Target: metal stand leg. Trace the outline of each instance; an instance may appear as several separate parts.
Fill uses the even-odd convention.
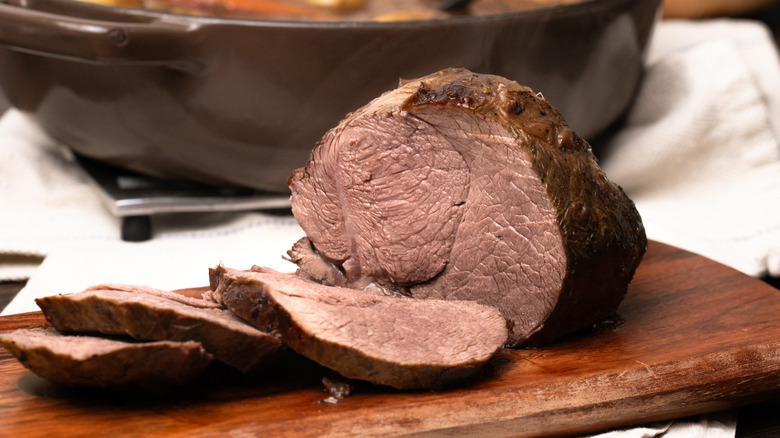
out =
[[[150,239],[152,235],[150,216],[128,216],[122,217],[121,232],[121,237],[123,241],[134,242],[142,242]]]

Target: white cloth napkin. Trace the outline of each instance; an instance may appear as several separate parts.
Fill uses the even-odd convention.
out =
[[[780,275],[780,139],[780,65],[774,41],[764,25],[747,21],[720,20],[696,23],[676,21],[662,23],[652,42],[646,76],[624,127],[609,144],[600,164],[610,178],[622,186],[637,205],[650,238],[693,251],[752,275]]]
[[[736,429],[737,411],[729,410],[672,421],[661,422],[623,430],[616,430],[590,436],[592,438],[680,438],[734,438]]]

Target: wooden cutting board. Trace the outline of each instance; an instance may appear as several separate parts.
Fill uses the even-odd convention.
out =
[[[325,371],[313,365],[294,361],[254,381],[212,370],[200,384],[169,395],[150,397],[70,390],[51,384],[29,373],[3,350],[0,356],[0,435],[15,436],[211,436],[385,436],[399,434],[489,436],[527,436],[592,432],[617,427],[720,410],[780,396],[780,290],[700,256],[653,241],[619,310],[623,322],[543,349],[502,351],[492,364],[487,376],[469,385],[446,391],[401,392],[359,384],[352,395],[335,404],[327,403],[320,380]],[[0,331],[44,323],[39,313],[0,317]]]

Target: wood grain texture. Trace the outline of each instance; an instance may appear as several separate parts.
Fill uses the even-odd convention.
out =
[[[530,436],[594,432],[616,427],[710,412],[780,396],[780,292],[769,285],[697,255],[653,241],[619,310],[623,323],[537,350],[504,350],[492,363],[487,376],[465,387],[435,392],[402,392],[360,384],[353,395],[336,404],[325,403],[320,379],[325,371],[307,363],[288,363],[255,380],[223,375],[214,369],[197,385],[157,399],[96,392],[87,393],[55,386],[30,374],[4,351],[0,356],[0,430],[10,435],[39,436],[55,433],[59,436],[96,435],[131,436],[141,432],[146,436],[386,436],[395,434],[490,436]],[[39,313],[0,318],[0,331],[44,323]]]

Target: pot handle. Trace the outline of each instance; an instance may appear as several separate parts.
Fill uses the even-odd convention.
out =
[[[131,22],[89,19],[50,13],[0,2],[0,44],[18,51],[86,63],[109,64],[140,64],[157,65],[192,73],[204,68],[201,61],[187,54],[192,52],[192,34],[197,32],[200,26],[191,22],[177,21],[175,16],[144,22]]]

